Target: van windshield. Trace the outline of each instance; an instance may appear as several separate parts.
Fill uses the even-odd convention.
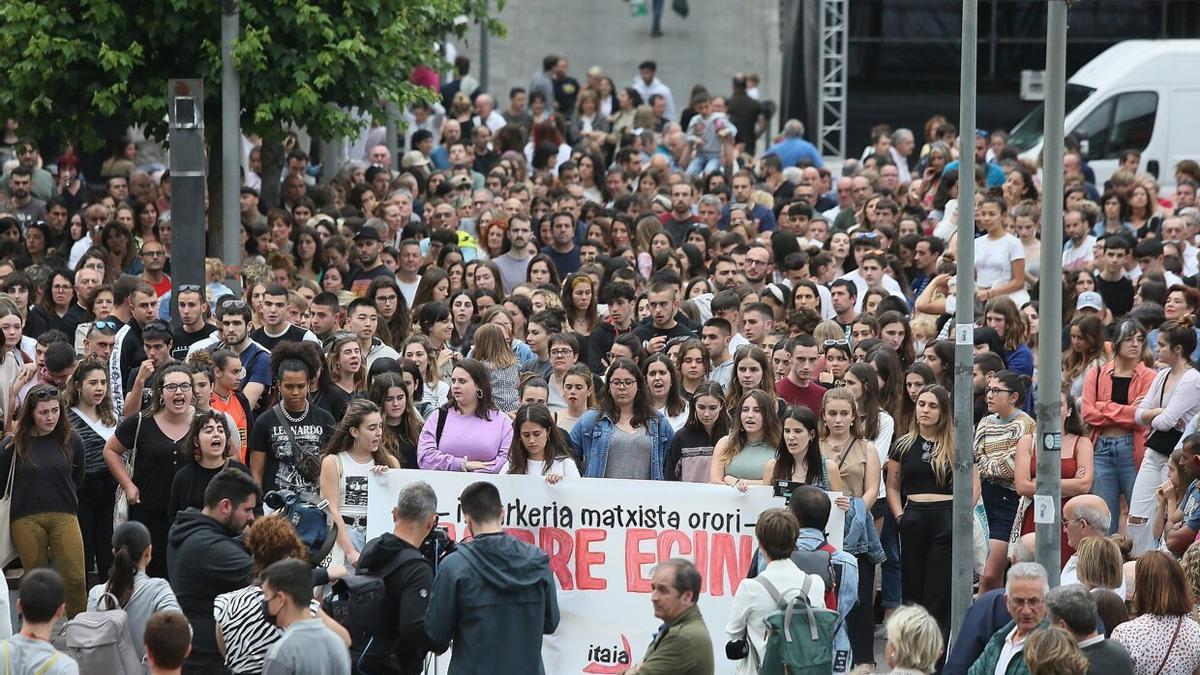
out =
[[[1045,113],[1044,103],[1039,105],[1013,128],[1008,143],[1023,152],[1033,147],[1042,140],[1044,129],[1044,117]],[[1067,83],[1065,89],[1065,110],[1064,117],[1068,115],[1096,90],[1082,85]]]

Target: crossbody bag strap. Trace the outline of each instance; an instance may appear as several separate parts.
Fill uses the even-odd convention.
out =
[[[1173,647],[1177,640],[1182,624],[1184,617],[1180,616],[1170,644],[1164,655],[1163,661],[1153,675],[1160,675],[1165,667],[1166,664],[1169,659]]]
[[[127,471],[132,482],[136,462],[137,448],[140,436],[140,432],[143,420],[143,416],[141,412],[137,412],[137,421],[135,429],[135,435],[132,448],[131,449],[130,458],[127,465]]]
[[[857,441],[852,439],[853,440],[849,443],[839,459],[838,464],[839,471],[844,467],[844,464],[847,459],[849,453]]]

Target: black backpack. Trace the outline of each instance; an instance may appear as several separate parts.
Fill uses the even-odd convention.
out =
[[[354,673],[364,673],[363,666],[365,661],[387,660],[391,655],[381,651],[380,644],[375,643],[376,636],[382,640],[393,621],[390,616],[385,579],[407,562],[424,559],[418,550],[406,547],[378,571],[359,567],[355,574],[346,576],[332,583],[331,591],[322,602],[322,609],[347,630],[351,639],[350,652]]]

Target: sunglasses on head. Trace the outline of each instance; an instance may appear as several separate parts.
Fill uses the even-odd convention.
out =
[[[201,285],[197,284],[181,284],[175,287],[178,293],[189,292],[201,292],[203,289]]]
[[[93,323],[94,328],[104,330],[118,330],[119,328],[118,324],[114,321],[109,319],[101,319],[103,320],[98,320]]]
[[[28,396],[33,400],[38,401],[57,400],[60,395],[59,389],[57,387],[46,385],[47,386],[38,387],[32,390]]]
[[[220,306],[222,308],[242,308],[246,307],[246,301],[239,299],[229,299],[222,302]]]

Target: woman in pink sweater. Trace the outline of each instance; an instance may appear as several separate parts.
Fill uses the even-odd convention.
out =
[[[425,421],[418,441],[418,464],[421,469],[433,470],[499,473],[507,461],[513,432],[510,418],[498,410],[494,404],[488,371],[482,363],[473,359],[462,359],[455,366],[452,373],[450,399]]]

